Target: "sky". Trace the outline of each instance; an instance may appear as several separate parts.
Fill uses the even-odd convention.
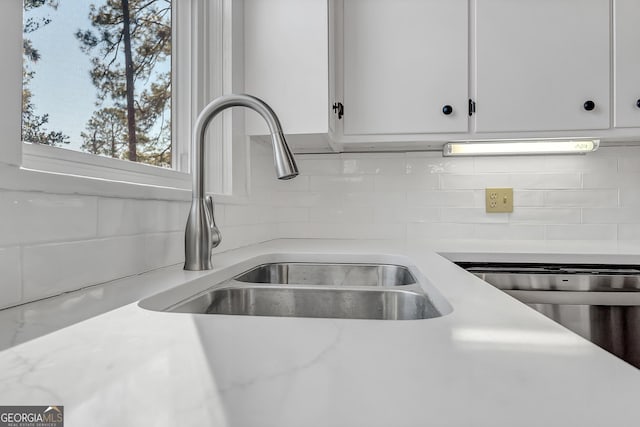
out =
[[[84,0],[62,0],[57,11],[45,6],[30,12],[28,16],[48,16],[53,20],[50,24],[28,35],[34,46],[41,53],[41,59],[32,67],[36,72],[30,86],[32,91],[36,114],[49,114],[48,130],[59,130],[70,136],[71,143],[65,147],[79,151],[81,142],[80,134],[95,108],[96,92],[89,75],[90,57],[80,50],[80,44],[73,34],[78,30],[91,28],[88,17],[90,1]]]
[[[81,134],[94,111],[98,109],[95,103],[97,99],[97,92],[91,81],[89,72],[91,67],[90,56],[80,50],[80,43],[74,35],[79,30],[92,29],[88,15],[92,3],[99,7],[106,0],[60,0],[57,10],[44,6],[25,13],[25,20],[31,17],[49,17],[52,22],[27,35],[41,55],[41,59],[30,67],[36,72],[29,86],[33,94],[32,99],[37,115],[49,114],[49,122],[46,126],[47,130],[61,131],[70,137],[70,143],[63,147],[79,151],[82,144]],[[169,71],[170,61],[166,61],[157,65],[156,69],[160,72]]]

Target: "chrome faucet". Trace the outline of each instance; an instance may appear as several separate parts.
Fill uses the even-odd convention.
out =
[[[238,106],[246,107],[252,109],[261,115],[267,123],[271,134],[274,153],[274,162],[278,179],[284,180],[293,178],[298,175],[297,165],[284,137],[279,120],[271,108],[264,101],[249,95],[233,94],[216,98],[205,107],[196,119],[191,147],[191,162],[193,186],[192,191],[192,202],[185,233],[185,270],[212,270],[211,256],[212,250],[221,243],[221,235],[214,219],[214,206],[212,196],[206,196],[204,185],[204,157],[205,133],[210,122],[213,118],[225,109]]]

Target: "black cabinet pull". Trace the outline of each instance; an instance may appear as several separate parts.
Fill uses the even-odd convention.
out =
[[[590,111],[594,110],[595,106],[595,104],[593,101],[589,100],[584,103],[584,108],[586,111]]]
[[[453,108],[449,105],[444,105],[442,109],[443,114],[448,115],[452,114],[453,110]]]
[[[639,98],[636,102],[636,105],[639,109],[640,107],[640,100]]]

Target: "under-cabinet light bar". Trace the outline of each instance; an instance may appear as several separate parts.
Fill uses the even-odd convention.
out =
[[[531,155],[554,154],[583,154],[597,150],[599,146],[599,140],[496,140],[492,141],[454,142],[446,143],[443,148],[443,156],[488,156],[511,155]]]

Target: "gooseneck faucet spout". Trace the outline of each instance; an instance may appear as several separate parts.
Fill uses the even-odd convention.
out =
[[[212,196],[206,196],[204,185],[204,172],[205,158],[204,154],[205,134],[208,126],[212,119],[225,109],[238,106],[250,108],[260,114],[266,121],[271,134],[274,153],[274,162],[278,179],[291,179],[298,175],[298,170],[293,156],[287,144],[278,118],[271,108],[264,102],[258,98],[249,95],[233,94],[216,98],[206,106],[198,116],[195,123],[191,146],[191,169],[193,183],[192,194],[192,202],[185,233],[185,259],[184,270],[212,270],[211,256],[212,250],[221,243],[221,234],[215,223],[214,216],[214,206]]]

